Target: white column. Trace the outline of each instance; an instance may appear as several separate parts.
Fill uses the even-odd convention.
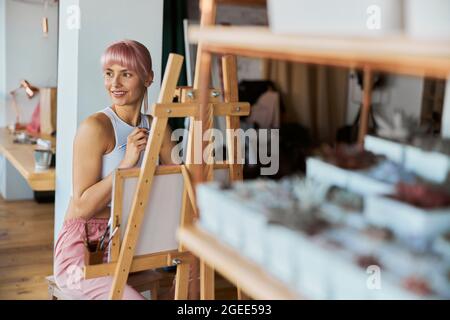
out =
[[[57,151],[55,216],[55,238],[61,228],[72,190],[72,156],[73,140],[78,126],[85,118],[109,105],[110,101],[104,88],[100,60],[101,55],[109,44],[115,41],[127,38],[136,40],[149,47],[153,60],[153,66],[156,78],[149,92],[149,103],[156,102],[160,87],[159,75],[161,70],[162,38],[163,0],[135,0],[131,1],[115,0],[60,0],[59,40],[58,87]],[[77,16],[78,12],[80,16],[79,25]]]

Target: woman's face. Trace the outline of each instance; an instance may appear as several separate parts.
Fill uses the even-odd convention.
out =
[[[104,81],[105,87],[111,97],[113,104],[120,106],[135,104],[141,100],[143,96],[145,88],[144,84],[138,76],[136,72],[129,70],[122,66],[115,64],[104,70]]]

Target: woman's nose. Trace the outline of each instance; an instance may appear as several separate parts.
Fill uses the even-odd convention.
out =
[[[112,79],[112,83],[111,81],[112,85],[116,86],[119,85],[120,85],[120,80],[119,76],[115,75],[117,76],[114,76]]]

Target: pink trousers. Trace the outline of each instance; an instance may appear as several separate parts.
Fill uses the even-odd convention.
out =
[[[75,218],[66,220],[58,237],[55,248],[54,259],[54,273],[55,281],[62,292],[75,299],[89,300],[100,299],[108,299],[109,294],[112,284],[113,278],[109,276],[85,280],[83,276],[84,258],[84,240],[86,237],[85,224],[86,220],[81,218]],[[99,239],[107,227],[108,219],[97,218],[93,218],[87,221],[89,241],[94,241]],[[127,285],[124,290],[122,299],[127,300],[142,300],[145,298],[131,287]],[[105,257],[105,263],[108,257]]]

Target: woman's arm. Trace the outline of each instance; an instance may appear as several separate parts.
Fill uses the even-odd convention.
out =
[[[75,137],[73,155],[73,192],[72,203],[74,211],[72,215],[89,219],[98,212],[106,207],[111,200],[112,186],[112,173],[101,180],[102,166],[102,159],[108,148],[108,144],[110,139],[108,133],[114,132],[112,128],[108,128],[108,123],[102,119],[100,115],[95,115],[88,118],[81,124]]]
[[[79,217],[90,218],[103,209],[110,203],[112,196],[112,173],[101,180],[103,155],[109,150],[112,150],[113,144],[110,137],[115,134],[109,119],[105,116],[101,114],[97,114],[90,117],[82,123],[75,138],[74,146],[73,169],[73,184],[72,211],[71,216]],[[125,155],[118,167],[119,168],[130,168],[136,165],[139,159],[140,154],[145,148],[148,138],[147,130],[136,128],[127,138],[127,145]]]

